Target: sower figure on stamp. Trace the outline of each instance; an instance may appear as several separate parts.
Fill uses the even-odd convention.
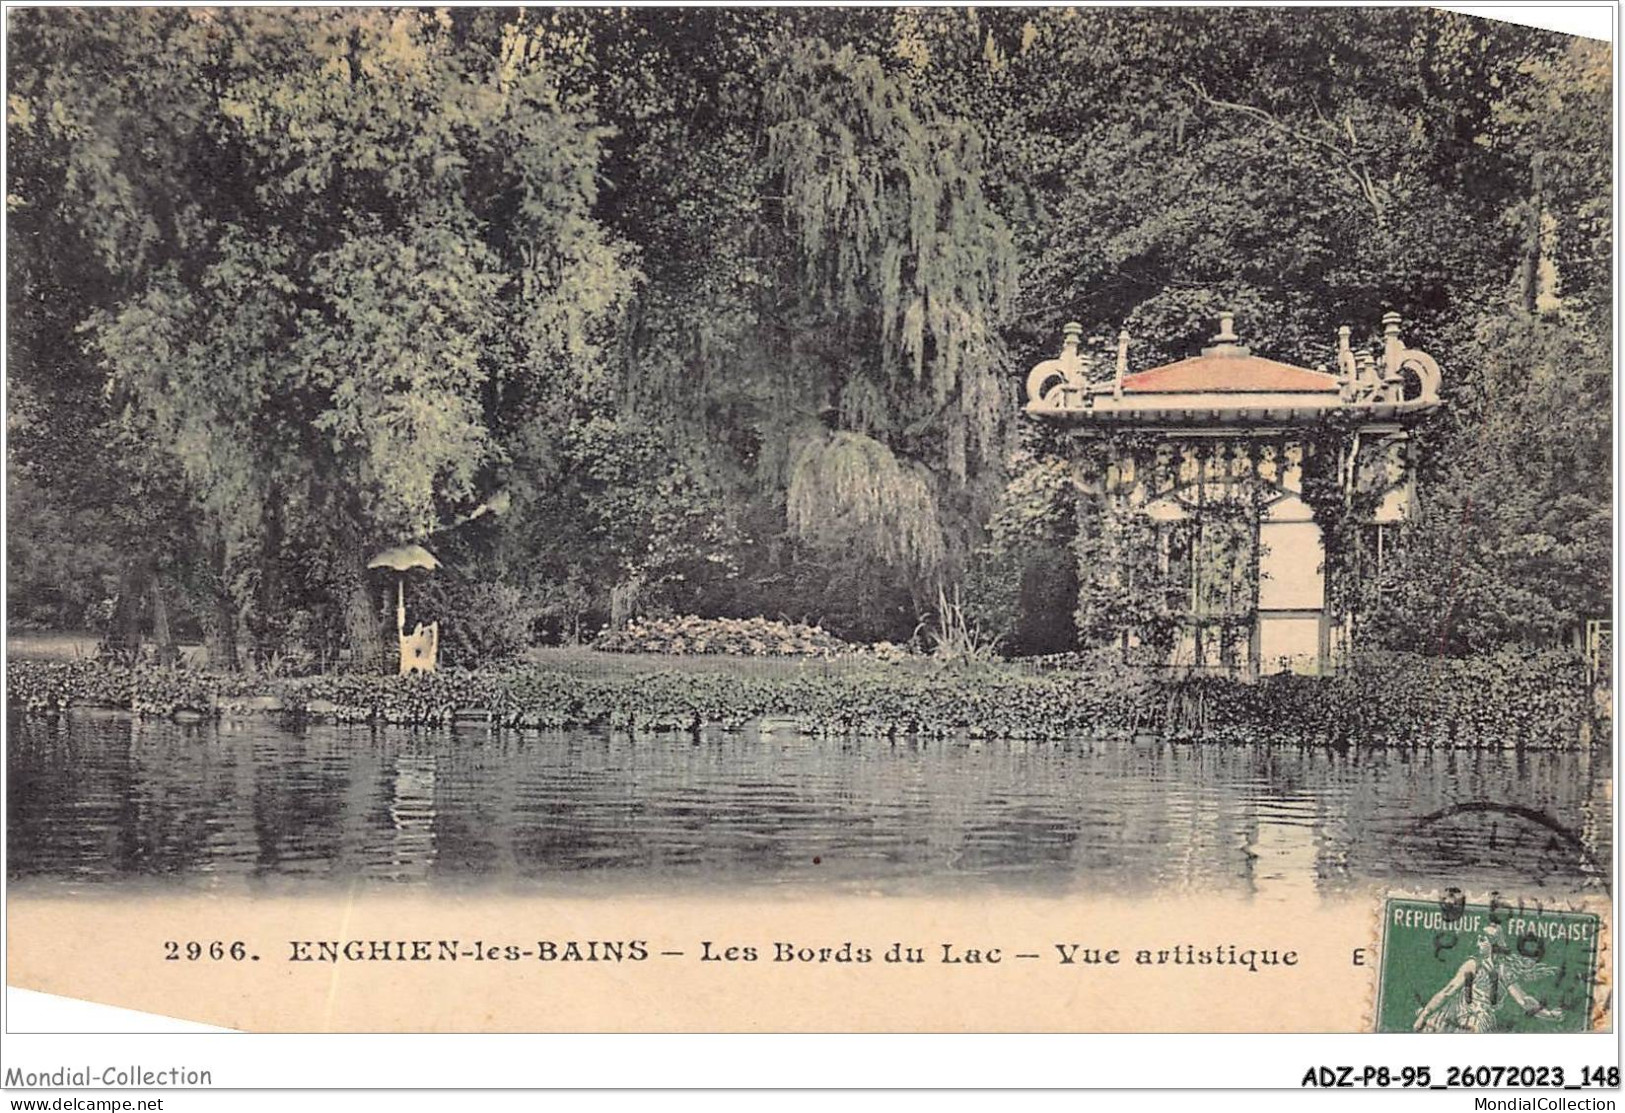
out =
[[[1414,1030],[1437,1032],[1487,1032],[1496,1030],[1496,1013],[1508,996],[1528,1015],[1544,1019],[1560,1019],[1564,1013],[1560,1008],[1546,1007],[1522,988],[1521,982],[1555,973],[1555,968],[1509,951],[1502,942],[1501,925],[1491,920],[1484,927],[1477,941],[1477,953],[1465,959],[1453,976],[1417,1013]]]

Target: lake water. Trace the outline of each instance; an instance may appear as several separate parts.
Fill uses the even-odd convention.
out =
[[[1611,871],[1611,767],[1607,751],[1535,752],[1175,744],[1156,741],[1051,743],[842,741],[752,732],[638,739],[607,731],[507,732],[292,726],[261,719],[190,725],[78,713],[55,720],[9,717],[8,874],[17,888],[59,892],[148,883],[299,891],[332,882],[645,892],[808,887],[882,893],[999,890],[1129,893],[1195,889],[1257,895],[1331,894],[1374,883],[1558,891],[1600,886]]]

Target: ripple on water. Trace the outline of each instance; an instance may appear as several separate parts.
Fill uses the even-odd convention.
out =
[[[13,881],[49,887],[160,879],[196,884],[253,881],[548,885],[723,886],[820,883],[873,889],[982,886],[1137,892],[1175,888],[1259,892],[1289,886],[1329,890],[1401,879],[1429,885],[1580,884],[1606,877],[1611,864],[1610,760],[1606,752],[1331,750],[1285,743],[1227,746],[1098,741],[927,745],[877,739],[824,740],[747,732],[639,740],[605,730],[503,733],[313,726],[292,730],[270,720],[185,725],[75,716],[46,720],[11,717],[8,864]],[[1420,822],[1468,802],[1516,803],[1551,820],[1551,828],[1518,816],[1481,810]]]

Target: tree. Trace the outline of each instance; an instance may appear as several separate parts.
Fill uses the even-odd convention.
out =
[[[378,625],[361,566],[373,546],[432,533],[501,474],[504,437],[546,412],[550,395],[589,389],[599,339],[635,277],[627,254],[592,220],[598,153],[606,134],[584,105],[563,99],[547,46],[521,13],[500,24],[487,13],[361,12],[198,10],[184,12],[28,13],[39,36],[13,99],[15,127],[43,129],[62,153],[66,181],[92,184],[51,199],[129,275],[127,290],[89,323],[126,425],[173,456],[208,521],[229,629],[286,594],[271,579],[292,552],[325,569],[325,594],[342,603],[351,644],[361,657],[376,649]],[[101,54],[94,69],[73,62],[93,46]],[[148,84],[151,72],[197,79]]]
[[[83,117],[73,111],[76,78],[19,64],[11,69],[8,108],[8,386],[9,596],[24,614],[48,600],[58,623],[73,628],[87,621],[86,606],[113,600],[112,614],[98,616],[112,641],[134,644],[149,606],[162,628],[169,592],[194,590],[196,525],[173,462],[124,428],[82,327],[87,315],[112,305],[135,285],[149,256],[153,231],[121,217],[115,200],[133,191],[126,164],[105,134],[118,126],[123,108],[101,68],[120,26],[103,13],[77,13],[58,22],[20,18],[11,24],[14,59],[67,51],[84,77]],[[144,166],[162,174],[170,144],[160,126],[140,120],[134,140]],[[163,96],[185,97],[184,83],[165,72],[152,74],[150,84]],[[168,190],[170,211],[178,192]]]
[[[1509,643],[1556,643],[1579,637],[1584,619],[1609,615],[1612,608],[1612,362],[1609,338],[1610,283],[1605,261],[1611,255],[1609,146],[1611,108],[1610,53],[1601,43],[1559,39],[1527,60],[1496,102],[1482,143],[1513,163],[1521,188],[1503,199],[1501,227],[1513,233],[1500,262],[1501,286],[1454,351],[1455,390],[1434,442],[1423,516],[1408,532],[1376,625],[1391,643],[1445,652],[1471,652]]]
[[[823,619],[848,636],[905,637],[948,580],[1020,586],[967,603],[1018,648],[1056,648],[1068,638],[1064,499],[1039,506],[1055,451],[1018,435],[1016,382],[1072,318],[1104,337],[1127,324],[1136,366],[1190,354],[1228,307],[1257,351],[1305,363],[1329,362],[1337,328],[1402,311],[1408,340],[1442,355],[1450,405],[1426,435],[1424,519],[1412,529],[1418,604],[1437,592],[1465,514],[1478,590],[1453,617],[1453,650],[1552,632],[1608,601],[1597,540],[1606,525],[1602,359],[1610,301],[1609,54],[1563,37],[1425,9],[1180,10],[932,9],[478,10],[26,10],[13,14],[9,99],[14,492],[105,528],[126,600],[150,601],[159,581],[201,614],[226,660],[242,640],[261,653],[298,626],[342,631],[364,657],[380,631],[378,596],[360,566],[372,547],[432,534],[473,574],[557,603],[551,629],[575,630],[643,608]],[[13,551],[45,593],[63,549],[34,536]],[[497,488],[513,500],[500,525],[445,532]],[[1432,619],[1388,612],[1384,637],[1420,645]],[[101,563],[62,600],[101,594]]]

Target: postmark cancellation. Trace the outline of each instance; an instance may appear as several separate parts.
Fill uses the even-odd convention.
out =
[[[1378,1032],[1569,1032],[1608,1030],[1611,1026],[1607,908],[1596,902],[1493,894],[1471,898],[1455,888],[1434,896],[1388,896],[1383,900],[1374,1026]]]

